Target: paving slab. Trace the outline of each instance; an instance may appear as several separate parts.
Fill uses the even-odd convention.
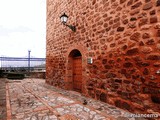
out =
[[[6,111],[7,113],[6,108],[6,81],[4,79],[0,79],[0,120],[5,120],[6,118]]]
[[[8,95],[6,95],[7,103],[7,120],[136,120],[136,118],[131,118],[125,115],[130,114],[131,113],[115,107],[105,103],[89,98],[86,97],[77,92],[73,91],[68,91],[46,84],[44,79],[35,79],[27,78],[29,79],[19,80],[11,80],[6,83],[6,93],[8,93]],[[86,106],[83,103],[85,99],[87,102]]]

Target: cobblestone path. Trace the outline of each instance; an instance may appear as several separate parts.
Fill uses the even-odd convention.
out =
[[[5,120],[6,118],[6,89],[5,86],[6,88],[5,81],[4,79],[0,79],[0,120]]]
[[[87,98],[83,96],[79,93],[72,91],[67,91],[45,84],[45,80],[39,79],[25,79],[21,81],[13,80],[11,80],[6,84],[7,92],[5,92],[9,94],[9,96],[7,99],[7,120],[143,120],[143,118],[139,119],[131,118],[127,118],[126,115],[130,113],[120,109],[102,102]],[[86,106],[83,104],[85,99],[87,102]]]

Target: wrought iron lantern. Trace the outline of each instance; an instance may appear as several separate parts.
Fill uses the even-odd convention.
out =
[[[60,16],[60,19],[63,24],[64,25],[68,27],[74,32],[76,32],[76,27],[72,25],[68,25],[67,23],[68,17],[64,12],[64,14]]]

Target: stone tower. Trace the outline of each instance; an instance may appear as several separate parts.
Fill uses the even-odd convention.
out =
[[[160,111],[160,0],[47,0],[47,33],[46,78],[46,82],[49,84],[60,87],[64,89],[73,90],[80,92],[85,95],[133,112],[150,113]],[[76,26],[76,32],[74,32],[66,26],[61,23],[60,16],[64,13],[69,16],[67,24]]]

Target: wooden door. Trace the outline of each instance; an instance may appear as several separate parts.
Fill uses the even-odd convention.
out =
[[[73,57],[73,89],[76,91],[81,92],[82,86],[82,57],[80,56],[76,57]]]

